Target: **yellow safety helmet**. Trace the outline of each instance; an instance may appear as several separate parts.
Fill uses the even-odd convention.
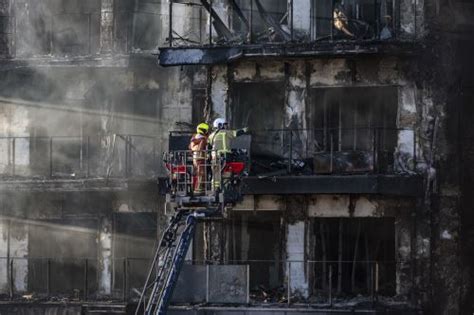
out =
[[[208,124],[206,123],[202,123],[198,125],[196,130],[198,134],[204,135],[208,133],[209,132],[209,128],[210,128]]]

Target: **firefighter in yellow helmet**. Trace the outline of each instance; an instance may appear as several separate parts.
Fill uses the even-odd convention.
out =
[[[208,139],[210,127],[207,123],[200,123],[196,129],[196,133],[192,137],[189,146],[189,150],[192,151],[193,157],[193,165],[196,178],[194,182],[193,189],[195,194],[202,194],[205,188],[206,174],[206,162],[207,156],[206,152],[208,143]]]

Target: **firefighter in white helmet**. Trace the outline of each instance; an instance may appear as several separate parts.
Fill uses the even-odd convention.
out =
[[[214,189],[220,188],[222,176],[227,176],[221,173],[221,158],[225,159],[227,157],[232,153],[232,140],[248,132],[248,128],[246,128],[235,130],[230,130],[227,121],[223,118],[216,118],[213,123],[213,131],[209,137],[208,142],[211,148],[212,152],[213,177],[212,182]]]

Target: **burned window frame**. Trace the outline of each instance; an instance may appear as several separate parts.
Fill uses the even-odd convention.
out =
[[[268,0],[240,0],[221,3],[214,5],[207,0],[193,0],[190,5],[193,11],[187,13],[189,25],[183,29],[179,28],[177,22],[172,3],[169,9],[171,13],[167,27],[171,28],[163,42],[167,46],[185,47],[214,45],[221,46],[235,46],[272,43],[279,44],[317,42],[331,40],[352,40],[356,41],[381,40],[395,40],[402,32],[400,22],[401,0],[337,0],[327,1],[325,6],[320,6],[321,2],[302,3],[281,0],[277,6],[269,4]],[[183,5],[181,0],[173,3]],[[181,6],[176,6],[176,10],[182,10]],[[415,15],[407,19],[417,19]]]
[[[317,4],[321,4],[321,2],[311,2],[311,22],[310,31],[312,40],[319,40],[325,37],[329,37],[332,39],[354,39],[358,40],[369,39],[384,39],[384,40],[396,38],[399,29],[400,13],[400,0],[333,0],[330,7],[318,9]],[[324,35],[319,35],[319,28],[322,28]],[[319,11],[323,11],[321,15]]]
[[[311,276],[310,287],[313,295],[325,294],[329,288],[329,276],[332,276],[331,281],[332,287],[336,296],[350,296],[374,294],[375,288],[378,295],[390,297],[396,295],[397,285],[396,280],[398,267],[397,260],[396,217],[383,217],[379,218],[371,217],[344,218],[338,217],[317,217],[311,219],[309,234],[310,261],[308,265]]]
[[[307,108],[307,125],[312,130],[308,134],[307,152],[320,156],[320,161],[316,158],[314,162],[314,169],[316,173],[351,173],[386,172],[393,171],[394,165],[394,155],[396,150],[398,134],[397,122],[398,116],[398,86],[389,85],[387,86],[359,86],[313,87],[309,92]],[[353,115],[353,125],[348,128],[344,128],[343,121],[348,121],[342,109],[343,97],[334,95],[345,92],[353,95],[344,98],[352,107],[349,113]],[[368,111],[367,125],[358,125],[357,117],[364,115],[357,112],[364,99],[371,99],[370,95],[374,95],[373,105],[364,106]],[[337,121],[328,118],[328,101],[330,107],[338,110]],[[390,102],[380,104],[382,95],[391,96]],[[318,111],[324,111],[322,120],[317,118]],[[325,100],[318,110],[317,106],[321,99]],[[317,168],[317,164],[324,165]],[[379,94],[376,98],[374,92]]]

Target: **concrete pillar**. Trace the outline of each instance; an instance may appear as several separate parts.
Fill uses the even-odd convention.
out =
[[[211,89],[212,111],[216,117],[222,117],[227,118],[226,112],[228,101],[228,96],[229,84],[227,76],[227,66],[217,65],[212,67],[212,84]]]
[[[13,269],[14,291],[18,293],[25,292],[27,291],[28,269],[28,260],[22,258],[28,257],[28,225],[17,221],[12,221],[10,228],[10,256],[13,260]]]
[[[288,265],[286,274],[289,281],[289,286],[292,294],[298,295],[307,298],[309,293],[309,289],[306,264],[305,261],[305,227],[306,225],[304,221],[299,221],[294,223],[288,224],[287,229],[287,241],[286,248]]]
[[[306,66],[304,62],[300,61],[289,64],[289,72],[287,75],[287,91],[285,109],[286,113],[285,122],[286,127],[290,129],[299,129],[299,132],[293,132],[292,137],[292,142],[293,152],[306,152],[306,142],[307,132],[303,130],[306,128],[306,95],[307,93]]]
[[[396,156],[396,166],[398,171],[413,170],[416,165],[414,160],[415,150],[415,131],[410,129],[416,123],[417,115],[415,92],[416,87],[411,85],[406,85],[399,88],[398,98],[399,102],[398,106],[399,110],[398,117],[398,128],[407,128],[406,130],[398,130],[398,138],[395,158]]]
[[[0,292],[5,293],[9,292],[10,279],[13,279],[14,288],[14,292],[18,293],[27,292],[28,265],[28,261],[24,258],[28,256],[28,226],[25,224],[18,221],[13,221],[8,219],[0,220],[0,257],[2,257],[0,261]],[[13,274],[11,267],[11,262],[13,262]]]
[[[99,279],[98,283],[99,287],[99,293],[103,295],[110,295],[112,290],[112,228],[112,224],[111,219],[107,217],[102,217],[99,229],[99,248],[98,267]]]
[[[225,239],[223,223],[221,222],[207,222],[206,225],[205,245],[207,254],[207,259],[214,263],[220,263],[224,262],[225,253],[225,249],[224,245]]]
[[[410,292],[412,282],[410,278],[411,274],[410,261],[412,248],[410,216],[404,215],[397,217],[395,224],[395,229],[396,259],[397,263],[396,268],[396,294],[402,296],[408,296]]]
[[[250,236],[248,232],[248,217],[242,214],[241,219],[241,240],[240,247],[241,251],[240,255],[240,259],[244,261],[248,260],[248,255],[250,243]]]
[[[424,1],[422,0],[415,1],[409,0],[400,0],[400,24],[402,35],[405,35],[421,37],[425,31],[424,28]]]
[[[114,45],[114,5],[113,7],[114,0],[101,0],[101,7],[100,30],[100,53],[110,53],[113,51]]]
[[[293,26],[295,33],[295,38],[302,35],[306,38],[309,38],[311,33],[311,22],[312,2],[314,1],[308,0],[300,0],[296,1],[292,0],[288,0],[288,4],[290,16],[289,20],[290,22],[289,28],[291,29],[291,20],[293,17]],[[291,4],[293,1],[293,16],[291,16]]]

